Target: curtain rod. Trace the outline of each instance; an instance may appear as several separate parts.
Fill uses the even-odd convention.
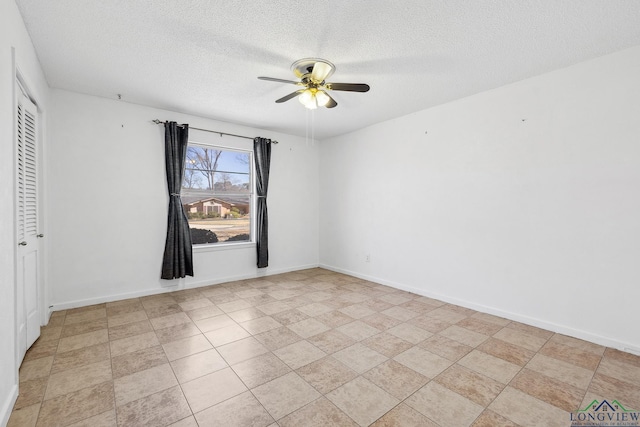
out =
[[[255,138],[246,136],[222,132],[194,127],[189,126],[189,129],[192,129],[207,132],[219,134],[220,136],[224,135],[236,137],[246,139],[255,140],[253,139]],[[155,119],[151,121],[157,124],[164,124],[167,122],[156,119]],[[272,139],[271,144],[278,144],[278,141]]]

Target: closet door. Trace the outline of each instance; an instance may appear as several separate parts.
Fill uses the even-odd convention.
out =
[[[39,248],[42,235],[38,233],[38,158],[37,151],[38,119],[37,108],[21,91],[17,97],[16,116],[17,172],[16,182],[17,186],[17,205],[16,223],[18,241],[17,268],[17,307],[18,363],[22,361],[26,351],[40,335],[40,319],[38,305]]]

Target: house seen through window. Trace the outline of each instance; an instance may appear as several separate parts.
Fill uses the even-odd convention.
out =
[[[182,185],[181,198],[189,223],[193,245],[200,245],[230,242],[251,242],[251,219],[253,190],[252,167],[252,152],[189,143],[186,157],[184,179]]]

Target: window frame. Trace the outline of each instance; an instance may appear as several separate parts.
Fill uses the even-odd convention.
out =
[[[204,148],[222,150],[222,151],[248,154],[249,158],[249,193],[236,193],[232,195],[249,196],[249,233],[250,239],[247,241],[237,241],[231,242],[223,241],[219,241],[215,243],[197,244],[192,244],[192,250],[196,252],[203,252],[225,250],[239,249],[251,247],[255,247],[255,214],[256,198],[255,175],[254,153],[252,149],[248,149],[201,142],[189,139],[187,149],[192,146]],[[181,186],[181,197],[187,195],[195,195],[197,192],[191,192]],[[214,193],[212,189],[210,194],[214,197],[219,196],[219,193]],[[189,222],[189,227],[191,230],[191,225]]]

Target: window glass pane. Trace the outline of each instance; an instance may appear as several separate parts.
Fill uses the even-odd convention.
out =
[[[190,225],[193,244],[198,245],[229,242],[251,241],[250,233],[251,201],[252,192],[251,161],[250,153],[223,149],[215,147],[203,147],[195,145],[188,145],[181,199]]]

